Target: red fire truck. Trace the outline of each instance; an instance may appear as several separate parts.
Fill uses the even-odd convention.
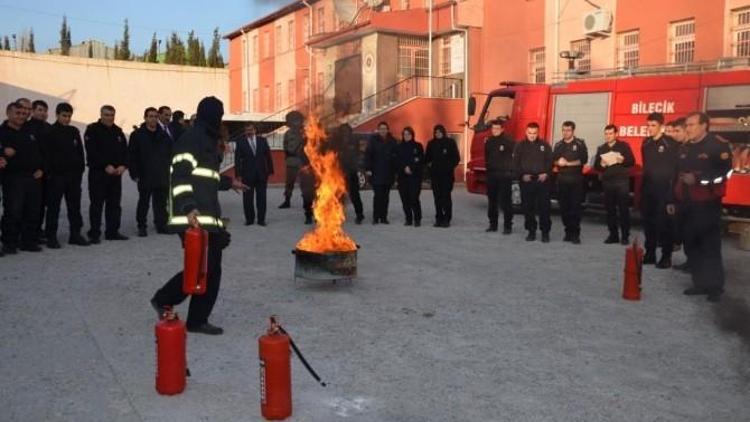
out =
[[[727,214],[737,217],[750,218],[750,70],[731,70],[725,71],[698,72],[656,76],[632,76],[570,81],[551,85],[512,83],[502,83],[503,87],[488,94],[474,129],[467,175],[467,189],[474,193],[485,193],[484,143],[490,133],[489,122],[498,117],[507,118],[506,133],[516,140],[523,139],[526,124],[533,121],[538,123],[545,140],[559,140],[562,123],[567,120],[576,121],[576,135],[585,140],[591,157],[603,140],[603,129],[609,122],[619,126],[619,137],[630,144],[637,159],[632,179],[634,201],[638,201],[640,183],[641,143],[646,135],[646,116],[652,112],[662,112],[669,121],[696,110],[706,111],[711,118],[710,130],[731,142],[734,148],[734,168],[724,203]],[[587,203],[597,203],[598,175],[586,165]],[[473,97],[469,103],[469,115],[475,115],[476,102]]]

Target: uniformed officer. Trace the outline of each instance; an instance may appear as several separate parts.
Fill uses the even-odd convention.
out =
[[[354,222],[359,225],[364,219],[364,214],[359,185],[360,181],[359,175],[360,163],[360,149],[359,140],[354,136],[352,127],[349,124],[343,123],[336,129],[331,141],[335,150],[338,154],[339,162],[347,184],[347,194],[354,208],[356,217]]]
[[[380,122],[378,125],[377,133],[373,134],[369,140],[367,148],[365,152],[365,166],[374,192],[373,199],[373,224],[389,224],[388,216],[390,192],[394,182],[396,172],[397,150],[397,143],[394,137],[390,134],[389,125],[385,122]]]
[[[678,158],[683,152],[686,152],[690,144],[686,130],[686,120],[684,117],[673,120],[673,127],[672,136],[675,141],[679,144],[677,154]],[[682,247],[684,252],[683,232],[684,234],[684,220],[681,208],[677,205],[674,216],[672,216],[673,228],[673,235],[675,247],[674,249],[676,250]],[[679,270],[685,272],[689,272],[689,261],[686,259],[682,264],[673,265],[673,269]],[[685,251],[685,257],[687,258],[687,254]],[[675,183],[673,181],[673,189]]]
[[[732,151],[728,142],[718,139],[708,131],[709,125],[709,115],[699,112],[693,112],[686,117],[686,128],[688,137],[691,141],[688,147],[680,152],[678,158],[678,175],[674,190],[676,201],[683,214],[685,252],[688,256],[694,286],[684,291],[685,295],[706,295],[709,302],[719,302],[724,286],[724,271],[721,250],[721,233],[720,224],[722,204],[721,199],[726,193],[726,182],[731,175]],[[670,214],[674,214],[675,206],[670,204],[667,209]]]
[[[83,246],[89,246],[88,242],[81,234],[83,223],[81,212],[81,188],[82,178],[85,168],[84,148],[79,130],[70,124],[72,119],[73,107],[68,103],[59,103],[56,108],[56,121],[52,126],[48,135],[42,143],[44,153],[47,184],[47,210],[45,227],[47,246],[52,249],[61,248],[57,238],[58,222],[62,198],[65,198],[68,219],[70,228],[69,233],[69,244]]]
[[[516,144],[514,152],[514,169],[520,180],[521,200],[525,218],[525,228],[528,232],[526,241],[535,241],[537,228],[541,229],[542,237],[541,241],[547,244],[550,240],[549,233],[551,228],[550,209],[550,176],[552,169],[552,154],[551,149],[547,143],[539,137],[539,126],[536,122],[532,122],[527,125],[525,139]]]
[[[18,249],[30,252],[37,252],[42,251],[38,244],[39,210],[41,199],[41,180],[43,176],[43,163],[40,142],[23,129],[27,114],[18,103],[10,103],[6,109],[7,119],[0,127],[0,137],[7,162],[4,172],[3,181],[4,211],[2,219],[2,249],[5,254],[16,254]]]
[[[594,166],[600,173],[604,192],[604,198],[609,235],[603,243],[610,244],[619,242],[624,245],[629,244],[630,224],[630,214],[629,210],[630,200],[630,172],[635,163],[635,159],[630,147],[627,143],[617,139],[618,128],[611,124],[605,127],[604,134],[605,142],[597,148]]]
[[[558,198],[562,220],[565,228],[565,235],[563,240],[576,244],[580,244],[580,227],[584,194],[583,167],[588,161],[588,151],[585,141],[575,136],[575,123],[571,121],[565,121],[562,126],[562,139],[556,143],[553,152],[553,161],[558,170],[557,183]]]
[[[513,217],[512,188],[514,172],[513,165],[513,151],[516,143],[509,137],[504,134],[504,121],[498,119],[491,122],[491,136],[486,140],[484,152],[486,171],[486,182],[488,202],[488,212],[489,226],[487,232],[497,232],[499,216],[498,203],[502,209],[504,218],[504,225],[503,234],[507,235],[512,232]]]
[[[434,137],[427,145],[425,156],[425,163],[428,169],[432,188],[436,212],[434,227],[449,227],[452,219],[452,192],[455,181],[455,169],[460,162],[460,154],[455,140],[447,135],[446,127],[439,124],[434,127],[433,133]]]
[[[290,208],[291,204],[290,202],[295,184],[297,180],[300,169],[303,165],[303,159],[305,142],[304,137],[304,115],[297,111],[292,111],[286,115],[285,120],[289,129],[284,135],[283,140],[283,146],[285,157],[286,170],[285,181],[284,200],[278,208],[283,209]]]
[[[92,244],[98,244],[101,240],[101,227],[102,213],[106,205],[105,240],[127,240],[128,238],[119,232],[121,216],[122,176],[127,169],[127,144],[125,136],[120,127],[115,124],[115,108],[110,105],[103,105],[100,110],[100,120],[87,126],[84,136],[87,159],[89,170],[88,176],[90,203],[89,214],[90,222],[89,239]]]
[[[130,177],[137,183],[139,195],[137,204],[136,217],[139,238],[147,236],[147,218],[150,202],[152,203],[154,223],[157,233],[162,234],[167,234],[167,205],[169,181],[169,168],[172,155],[172,149],[173,141],[158,123],[158,110],[150,106],[144,112],[144,122],[138,129],[131,133],[128,146],[129,154],[129,169]]]
[[[647,128],[649,135],[643,142],[641,148],[641,153],[643,164],[643,177],[640,200],[641,214],[645,235],[645,252],[643,264],[656,264],[657,268],[670,268],[673,249],[673,226],[672,219],[666,212],[667,201],[671,198],[672,184],[676,174],[677,152],[679,144],[662,132],[664,120],[663,113],[651,113],[647,118]],[[656,248],[661,245],[662,254],[660,260],[656,262]]]
[[[413,225],[417,227],[421,226],[422,212],[420,197],[423,177],[424,155],[424,150],[421,144],[415,140],[415,133],[412,127],[405,127],[402,132],[402,142],[397,145],[397,174],[398,188],[405,216],[405,225],[409,226]]]
[[[45,138],[50,132],[51,126],[48,122],[48,104],[42,100],[36,100],[31,103],[31,115],[24,125],[24,130],[34,137],[42,145],[44,142]],[[39,225],[38,230],[40,243],[45,241],[45,233],[42,229],[42,226],[45,221],[45,216],[47,193],[47,177],[45,175],[40,182],[41,184],[41,197],[39,215]]]
[[[223,334],[223,329],[210,323],[208,319],[217,300],[221,279],[222,250],[229,245],[230,237],[221,218],[221,210],[218,198],[218,191],[232,188],[239,192],[248,188],[237,180],[219,174],[221,152],[219,148],[221,119],[223,115],[223,103],[215,97],[206,97],[199,103],[197,120],[194,125],[183,134],[174,145],[171,169],[170,210],[169,229],[182,235],[188,227],[200,227],[209,232],[209,242],[207,262],[207,290],[204,294],[192,297],[186,322],[187,331],[212,335]],[[152,306],[161,317],[167,306],[174,306],[184,301],[187,296],[182,292],[183,273],[179,272],[155,293],[151,301]]]

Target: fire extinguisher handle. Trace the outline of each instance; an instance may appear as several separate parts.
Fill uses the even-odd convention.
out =
[[[321,386],[325,387],[328,385],[322,381],[320,376],[318,375],[305,358],[286,330],[282,326],[278,325],[279,331],[284,334],[289,338],[290,344],[293,350],[308,371],[311,375]]]

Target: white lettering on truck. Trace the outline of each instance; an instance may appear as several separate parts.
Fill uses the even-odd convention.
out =
[[[648,114],[656,112],[666,114],[675,114],[675,101],[662,100],[664,101],[652,102],[645,102],[641,101],[635,102],[631,105],[631,114]]]
[[[647,126],[637,126],[631,125],[633,126],[619,126],[619,137],[644,137],[648,136],[648,131]]]

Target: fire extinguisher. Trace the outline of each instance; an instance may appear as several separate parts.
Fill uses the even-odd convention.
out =
[[[623,288],[623,299],[637,301],[641,299],[642,268],[643,262],[644,250],[639,246],[637,237],[635,238],[631,246],[626,249]]]
[[[208,237],[208,232],[200,228],[191,227],[185,231],[184,240],[184,260],[183,283],[183,293],[187,295],[202,295],[206,292],[207,280]]]
[[[262,416],[268,420],[282,420],[292,415],[291,380],[291,356],[290,347],[300,359],[303,364],[314,378],[325,388],[326,384],[311,367],[287,332],[277,321],[277,316],[270,316],[270,326],[266,334],[259,338],[260,378],[260,388],[261,410]]]
[[[156,344],[157,348],[156,389],[158,393],[166,395],[175,395],[184,391],[186,384],[186,378],[189,374],[186,364],[186,324],[179,319],[177,313],[170,308],[164,314],[155,327]]]

